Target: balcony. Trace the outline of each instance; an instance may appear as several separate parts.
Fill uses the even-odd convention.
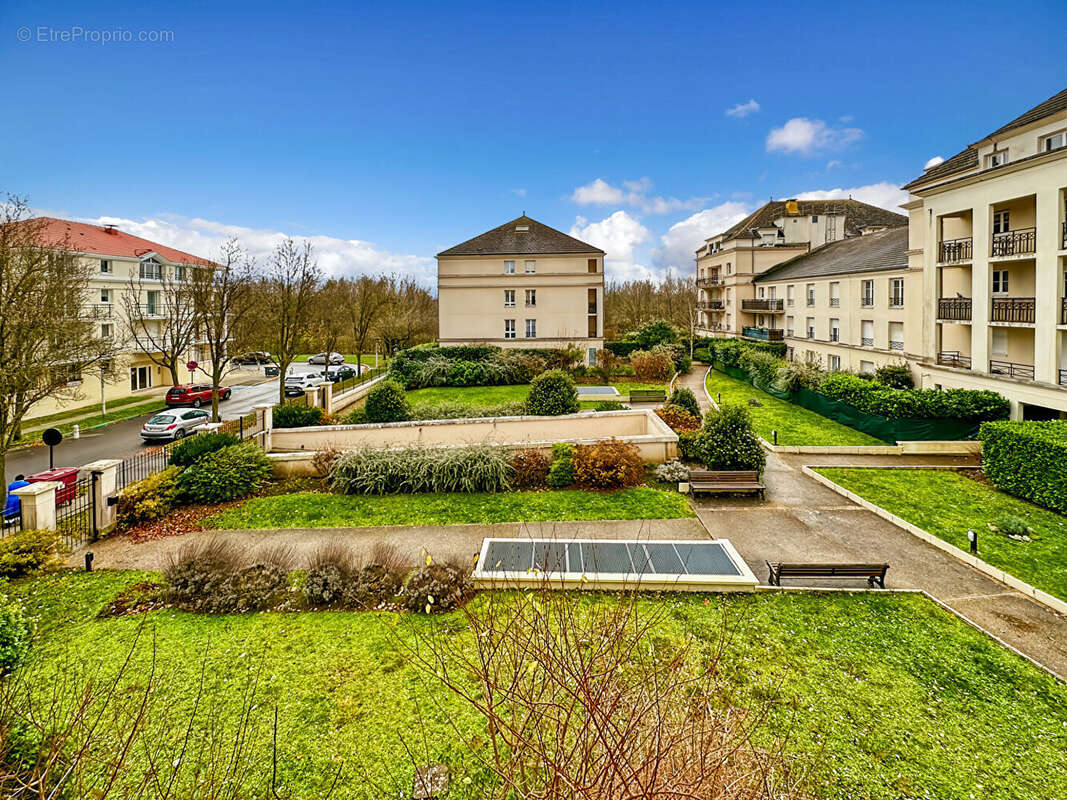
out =
[[[945,366],[967,369],[971,369],[971,358],[957,351],[940,351],[936,360],[938,364]]]
[[[163,309],[157,304],[141,304],[137,306],[137,312],[140,317],[151,318],[156,318],[162,316]]]
[[[1002,297],[992,299],[990,321],[995,322],[1020,323],[1033,323],[1035,319],[1035,297]]]
[[[101,303],[99,304],[92,304],[87,307],[87,317],[93,319],[110,319],[112,316],[112,304],[108,303]]]
[[[874,341],[873,337],[861,337],[861,346],[866,347],[874,347]]]
[[[741,304],[742,311],[751,312],[777,312],[784,311],[784,301],[776,299],[742,299]]]
[[[1036,247],[1036,228],[1030,227],[1002,233],[993,234],[992,241],[991,257],[1008,257],[1035,253]]]
[[[1059,385],[1067,385],[1067,370],[1060,369],[1058,373],[1058,381]]]
[[[889,349],[892,351],[903,351],[904,347],[903,341],[899,341],[889,340]]]
[[[970,321],[972,318],[972,298],[941,298],[938,300],[937,319],[949,320]]]
[[[781,329],[765,328],[749,327],[742,328],[742,336],[746,338],[755,339],[763,341],[783,341],[785,332]]]
[[[707,277],[698,277],[695,284],[699,287],[704,287],[721,286],[723,282],[722,278],[718,276],[711,276]]]
[[[1061,222],[1061,249],[1067,249],[1067,221]]]
[[[830,333],[830,341],[835,343],[840,342],[840,331],[837,329],[832,329]]]
[[[995,360],[989,361],[989,370],[990,374],[1032,380],[1034,379],[1034,366],[1012,362]]]
[[[724,310],[724,302],[721,300],[711,300],[709,301],[697,301],[696,307],[700,310]]]
[[[1060,324],[1067,325],[1067,297],[1063,297],[1065,298],[1061,298],[1061,317]]]
[[[829,302],[830,308],[836,308],[840,306],[840,299],[836,297],[832,297]]]
[[[938,263],[953,263],[968,262],[972,260],[973,248],[973,242],[972,237],[966,237],[946,240],[939,243],[938,250]]]

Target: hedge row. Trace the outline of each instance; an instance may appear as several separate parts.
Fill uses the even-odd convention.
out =
[[[983,423],[978,436],[983,446],[983,466],[985,473],[997,488],[1040,505],[1067,514],[1067,421],[1038,422],[1034,421],[998,421]]]
[[[824,396],[847,404],[867,414],[893,419],[958,419],[973,422],[1005,420],[1010,414],[1010,402],[995,391],[983,390],[949,389],[893,389],[858,376],[845,373],[833,373],[825,377],[817,391]]]
[[[620,358],[628,358],[634,352],[643,349],[640,343],[633,341],[618,341],[614,342],[604,342],[604,349],[608,350]]]

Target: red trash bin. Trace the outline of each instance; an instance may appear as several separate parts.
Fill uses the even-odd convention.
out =
[[[68,502],[74,499],[77,493],[78,468],[68,468],[51,469],[28,476],[26,481],[33,482],[42,482],[55,481],[64,484],[56,492],[56,502],[57,506]]]

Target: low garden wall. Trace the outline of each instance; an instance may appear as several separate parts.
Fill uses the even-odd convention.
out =
[[[270,455],[276,475],[283,477],[313,474],[312,460],[316,452],[329,449],[352,450],[361,448],[452,447],[478,443],[503,446],[512,449],[538,448],[550,454],[552,443],[588,444],[613,438],[634,444],[646,462],[659,464],[677,458],[678,436],[652,410],[626,410],[603,412],[592,411],[554,417],[530,416],[405,422],[378,424],[324,426],[272,430]]]

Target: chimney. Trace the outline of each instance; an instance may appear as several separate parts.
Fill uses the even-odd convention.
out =
[[[103,227],[106,233],[113,234],[117,233],[117,226],[114,224],[104,224]]]

